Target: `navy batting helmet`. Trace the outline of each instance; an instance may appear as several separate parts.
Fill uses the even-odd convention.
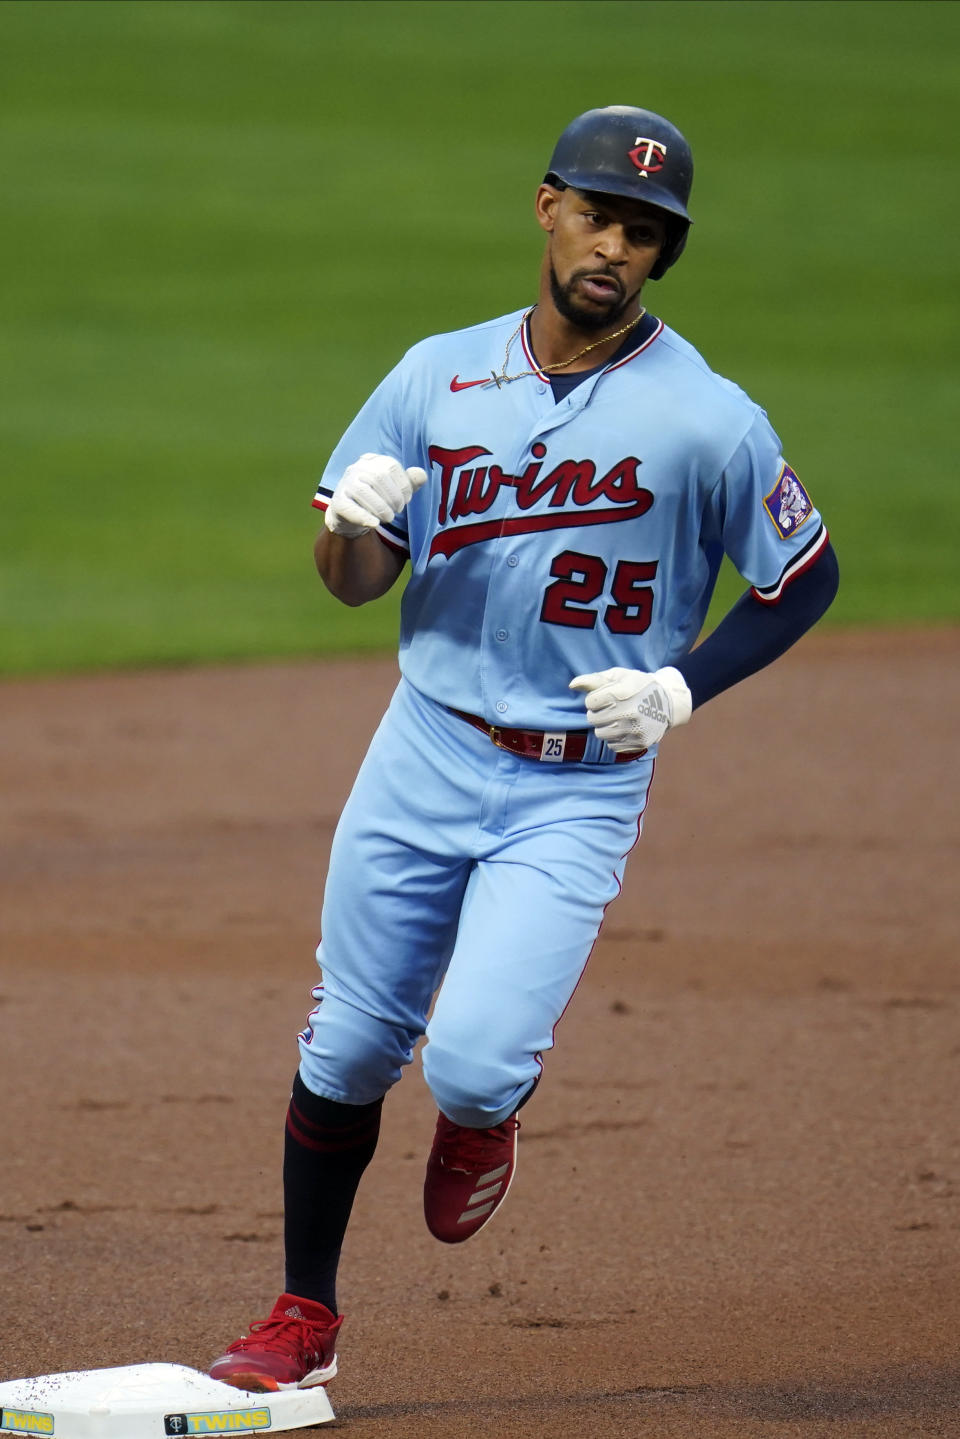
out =
[[[668,120],[650,111],[630,106],[610,106],[585,112],[569,124],[557,141],[544,182],[598,193],[628,196],[663,211],[667,224],[667,237],[660,255],[650,274],[651,279],[659,279],[682,253],[691,221],[687,207],[693,176],[693,161],[690,147],[681,132]]]

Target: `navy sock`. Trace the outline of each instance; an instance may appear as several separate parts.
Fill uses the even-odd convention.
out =
[[[376,1149],[383,1099],[364,1105],[345,1104],[314,1095],[296,1074],[287,1116],[283,1172],[285,1215],[286,1292],[321,1303],[337,1314],[336,1275],[344,1236],[359,1182]]]

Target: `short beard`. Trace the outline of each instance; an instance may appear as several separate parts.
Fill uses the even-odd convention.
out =
[[[625,316],[627,309],[639,297],[639,292],[611,305],[606,311],[581,308],[573,298],[572,291],[576,280],[586,274],[604,273],[598,270],[581,270],[573,273],[565,286],[561,284],[551,261],[549,268],[551,296],[556,309],[564,319],[584,332],[596,333],[612,327]]]

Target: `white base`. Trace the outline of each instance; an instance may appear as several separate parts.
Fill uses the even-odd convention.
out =
[[[0,1434],[52,1435],[56,1439],[168,1439],[172,1436],[273,1432],[327,1423],[335,1417],[323,1386],[261,1394],[239,1390],[182,1365],[151,1363],[131,1366],[48,1375],[0,1383]]]

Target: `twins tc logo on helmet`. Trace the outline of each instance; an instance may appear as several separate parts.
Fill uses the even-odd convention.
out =
[[[635,141],[635,148],[628,152],[628,157],[641,174],[645,177],[662,169],[666,155],[666,146],[660,142],[649,138],[637,137]]]
[[[812,503],[804,488],[793,470],[785,462],[780,469],[775,487],[763,498],[764,507],[782,538],[786,538],[800,528],[813,511]]]

